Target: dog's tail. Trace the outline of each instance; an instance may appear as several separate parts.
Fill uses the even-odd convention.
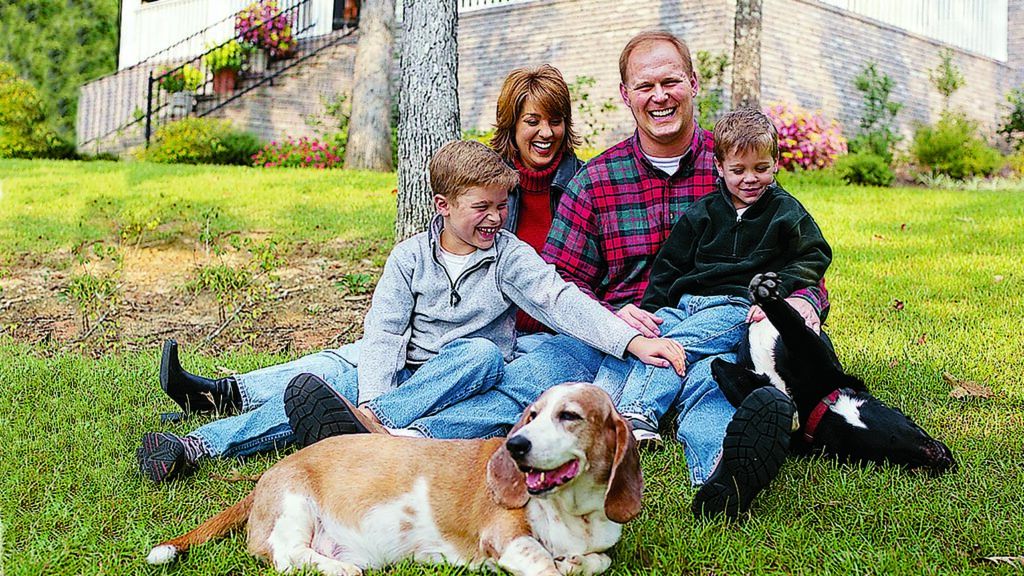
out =
[[[154,565],[164,564],[174,560],[182,553],[186,551],[192,546],[201,544],[226,534],[230,531],[244,525],[248,519],[254,500],[254,496],[252,492],[244,499],[216,515],[186,534],[159,544],[151,550],[147,557],[147,563]]]

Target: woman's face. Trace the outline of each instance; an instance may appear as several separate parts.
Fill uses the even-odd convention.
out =
[[[554,160],[560,155],[565,135],[565,127],[562,117],[550,117],[534,103],[532,98],[527,97],[523,104],[521,112],[516,122],[515,131],[515,143],[522,162],[529,169],[539,171],[548,168]]]

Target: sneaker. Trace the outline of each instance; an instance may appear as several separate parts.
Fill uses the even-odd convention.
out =
[[[168,433],[146,433],[142,439],[142,444],[137,450],[136,455],[140,471],[145,476],[154,482],[159,483],[174,479],[188,468],[185,445],[178,436]]]
[[[632,428],[632,433],[638,449],[644,451],[656,451],[664,448],[664,444],[663,439],[655,425],[649,420],[643,416],[634,414],[629,414],[624,417],[630,424]]]
[[[346,399],[337,393],[322,379],[312,374],[305,373],[295,377],[287,386],[284,397],[285,411],[293,433],[293,440],[300,449],[326,438],[345,434],[386,432],[381,425],[371,420]]]
[[[788,454],[792,418],[795,408],[789,397],[772,385],[757,389],[745,398],[727,427],[720,462],[712,474],[694,497],[691,509],[696,518],[710,518],[723,514],[732,520],[748,510],[755,496],[775,478]]]

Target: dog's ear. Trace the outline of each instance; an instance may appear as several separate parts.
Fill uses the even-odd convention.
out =
[[[609,482],[605,497],[605,514],[611,520],[621,524],[633,519],[640,513],[643,482],[638,451],[630,425],[613,409],[609,421],[614,434],[615,453]]]
[[[506,509],[512,509],[521,508],[525,506],[529,498],[525,482],[525,474],[521,472],[509,453],[503,440],[498,448],[489,459],[487,467],[487,486],[492,500]],[[508,434],[508,438],[525,425],[529,407],[517,423]]]

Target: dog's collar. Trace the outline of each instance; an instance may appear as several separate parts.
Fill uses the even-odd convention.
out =
[[[819,425],[825,413],[831,406],[835,404],[841,394],[842,389],[836,389],[818,403],[810,415],[804,427],[804,440],[809,445],[813,444],[814,436]]]

